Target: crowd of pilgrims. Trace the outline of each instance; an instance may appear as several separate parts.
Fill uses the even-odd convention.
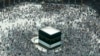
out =
[[[89,38],[91,33],[93,34],[95,34],[98,33],[96,29],[93,28],[99,28],[99,26],[97,26],[99,22],[98,22],[98,18],[96,16],[96,11],[86,6],[84,8],[80,8],[80,5],[79,7],[75,7],[71,5],[67,5],[63,4],[59,5],[60,4],[46,4],[42,5],[42,6],[38,4],[30,3],[25,2],[25,3],[18,4],[14,6],[7,7],[0,11],[0,55],[3,56],[67,56],[82,56],[94,55],[95,53],[97,54],[99,53],[94,51],[96,51],[96,49],[94,50],[91,46],[97,45],[93,37],[92,41],[93,40],[91,43],[91,38]],[[45,53],[38,50],[30,40],[34,35],[38,34],[38,30],[41,28],[45,27],[47,26],[51,26],[60,30],[61,30],[62,34],[62,39],[63,43],[61,47],[62,49],[62,50],[56,53],[56,52],[48,50],[49,51]],[[89,54],[91,50],[92,51],[94,52],[91,54]],[[96,32],[94,33],[94,29]],[[46,10],[46,11],[43,10],[47,9]],[[95,20],[96,18],[97,20]],[[48,10],[49,9],[51,10]],[[93,23],[95,24],[92,24]],[[92,42],[92,45],[91,44]]]

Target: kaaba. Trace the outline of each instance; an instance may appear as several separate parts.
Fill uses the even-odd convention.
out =
[[[53,49],[61,45],[61,34],[60,30],[53,28],[49,26],[50,27],[46,27],[39,30],[39,44],[44,47],[48,49]]]

